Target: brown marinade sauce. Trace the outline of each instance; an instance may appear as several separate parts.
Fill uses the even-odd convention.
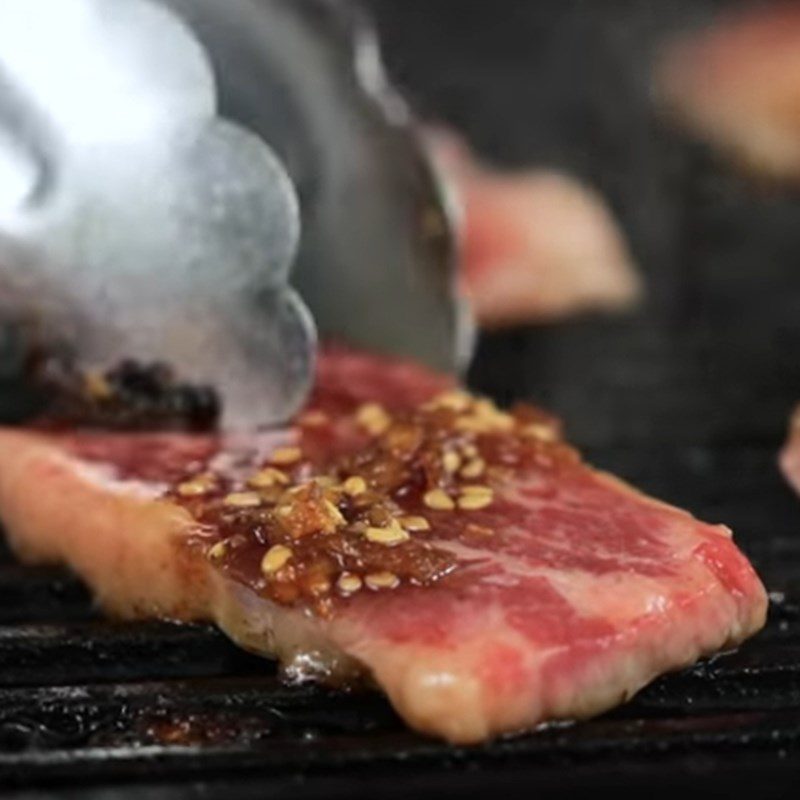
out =
[[[377,404],[368,404],[331,420],[321,409],[308,412],[299,419],[297,445],[275,449],[267,463],[255,465],[251,473],[234,479],[223,472],[207,471],[186,476],[171,487],[167,496],[187,509],[199,524],[194,542],[218,568],[263,596],[281,604],[305,607],[326,616],[348,598],[364,591],[390,591],[403,586],[430,586],[457,575],[460,564],[447,542],[481,543],[494,532],[486,521],[504,483],[522,470],[575,462],[576,454],[560,441],[557,424],[534,409],[522,406],[506,414],[491,403],[459,391],[449,391],[411,410],[391,414]]]

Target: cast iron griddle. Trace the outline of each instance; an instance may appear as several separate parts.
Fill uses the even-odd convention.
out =
[[[658,681],[626,706],[591,722],[546,731],[471,749],[456,749],[410,734],[378,695],[344,695],[311,687],[283,688],[269,663],[247,656],[207,627],[109,623],[96,616],[81,585],[59,571],[19,568],[6,555],[0,565],[0,785],[37,798],[48,792],[79,798],[302,798],[511,797],[593,797],[607,788],[766,798],[794,797],[800,770],[800,501],[784,486],[774,463],[790,409],[800,395],[800,202],[794,193],[758,193],[715,163],[703,149],[681,140],[658,123],[647,101],[646,62],[661,32],[705,14],[711,3],[566,0],[427,0],[419,3],[374,0],[394,70],[425,112],[458,123],[485,153],[511,166],[536,162],[573,168],[608,194],[626,225],[651,287],[645,310],[625,320],[591,320],[494,336],[483,343],[472,382],[502,400],[530,398],[565,416],[572,438],[587,449],[593,461],[710,520],[730,523],[776,597],[767,630],[736,653]]]

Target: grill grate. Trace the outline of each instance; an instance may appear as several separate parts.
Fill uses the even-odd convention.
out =
[[[664,781],[697,768],[699,776],[716,774],[722,764],[730,777],[746,766],[769,760],[773,788],[779,788],[781,771],[795,771],[800,728],[800,538],[776,536],[750,547],[772,587],[778,590],[766,631],[740,650],[656,682],[628,704],[594,721],[559,727],[477,748],[453,748],[409,733],[380,696],[369,693],[345,694],[312,686],[286,687],[279,682],[272,664],[243,653],[210,627],[149,623],[115,624],[98,618],[82,585],[58,570],[20,567],[6,556],[0,572],[0,785],[75,787],[81,797],[124,785],[127,793],[155,791],[153,781],[166,793],[217,785],[245,795],[255,786],[299,796],[331,796],[337,785],[344,794],[356,776],[381,793],[391,789],[399,774],[430,789],[443,779],[443,790],[478,796],[515,774],[526,785],[571,787],[594,786],[613,768],[630,782],[639,764],[649,780],[665,769]],[[767,473],[752,452],[743,457],[751,470],[752,491],[784,492],[773,473]],[[616,465],[648,480],[647,472],[624,452]],[[735,504],[748,502],[736,498],[721,514],[737,516]]]

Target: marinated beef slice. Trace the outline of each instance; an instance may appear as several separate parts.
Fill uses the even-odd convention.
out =
[[[67,563],[92,587],[103,607],[117,616],[213,621],[244,648],[280,659],[289,678],[344,683],[367,678],[382,689],[408,724],[420,731],[464,744],[531,728],[547,720],[585,718],[624,701],[658,675],[740,642],[763,626],[767,602],[762,584],[725,527],[703,523],[589,467],[562,439],[555,421],[535,409],[519,408],[507,413],[414,367],[333,350],[323,357],[318,386],[308,409],[287,430],[229,437],[158,434],[50,433],[8,429],[0,432],[0,512],[12,545],[24,561]]]

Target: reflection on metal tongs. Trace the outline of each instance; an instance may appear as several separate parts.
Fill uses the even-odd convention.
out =
[[[85,364],[107,365],[127,355],[173,362],[190,381],[214,383],[223,392],[230,417],[243,424],[279,421],[302,401],[310,381],[314,335],[308,312],[287,285],[299,233],[298,209],[290,181],[268,147],[250,132],[216,117],[216,90],[211,66],[194,36],[171,12],[142,0],[5,0],[0,6],[0,73],[3,85],[3,172],[10,177],[3,192],[0,224],[3,240],[3,303],[38,316],[57,338],[66,336]]]
[[[458,367],[470,348],[465,315],[455,300],[451,235],[438,186],[410,130],[403,106],[386,90],[372,37],[347,7],[320,0],[5,0],[0,5],[0,320],[32,317],[47,337],[68,342],[83,365],[104,367],[124,357],[171,362],[188,381],[214,384],[225,398],[226,424],[247,425],[282,421],[303,402],[312,378],[315,337],[314,317],[323,334],[388,352],[413,356],[444,370]]]

